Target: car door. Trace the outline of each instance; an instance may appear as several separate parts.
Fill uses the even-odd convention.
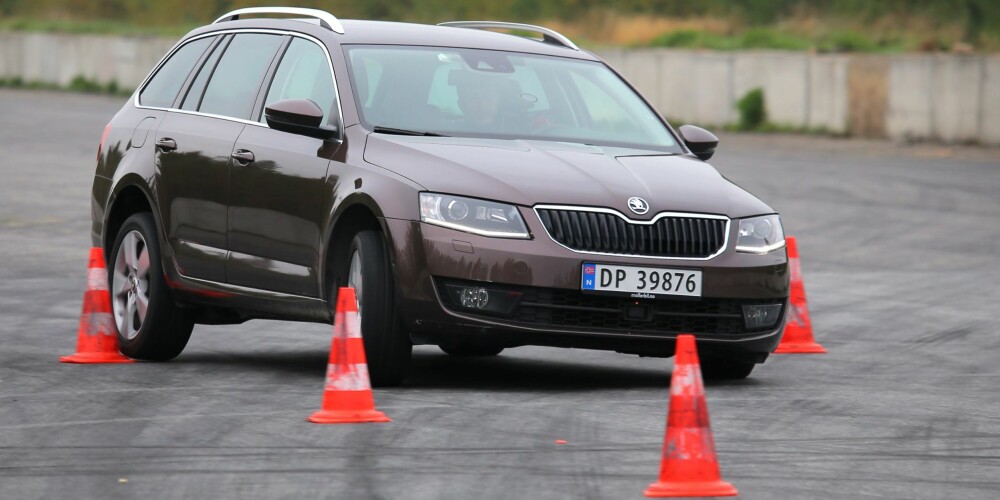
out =
[[[216,37],[205,37],[190,41],[177,49],[157,71],[141,92],[139,98],[139,106],[166,109],[153,132],[154,178],[152,184],[160,210],[160,217],[176,267],[185,275],[208,279],[217,279],[224,274],[224,255],[220,256],[225,246],[225,221],[210,210],[212,195],[218,188],[218,167],[214,158],[221,146],[216,143],[219,135],[238,134],[238,130],[212,131],[207,135],[198,129],[206,127],[198,117],[177,113],[184,89],[194,73],[202,73],[209,52],[221,51]],[[190,59],[183,74],[176,74],[172,67]]]
[[[262,80],[284,38],[279,34],[241,33],[228,36],[218,44],[204,62],[176,108],[167,113],[156,131],[156,161],[157,188],[161,205],[161,218],[178,270],[183,276],[219,282],[226,282],[225,268],[228,246],[229,167],[234,144],[249,120]]]
[[[337,180],[328,178],[330,159],[340,142],[335,140],[324,140],[256,126],[247,126],[239,137],[234,150],[243,157],[231,165],[231,200],[229,209],[230,249],[227,271],[230,283],[254,288],[312,297],[320,296],[319,279],[321,240],[329,210],[332,187]],[[282,55],[266,92],[257,119],[264,122],[263,107],[275,102],[288,99],[310,99],[324,111],[324,123],[335,128],[341,121],[339,104],[329,58],[325,48],[310,39],[293,37]]]

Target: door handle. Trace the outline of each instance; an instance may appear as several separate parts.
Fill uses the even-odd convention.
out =
[[[239,149],[234,152],[231,155],[236,161],[242,165],[247,165],[255,160],[254,154],[250,151],[245,149]]]
[[[156,141],[156,145],[161,151],[166,152],[173,151],[177,149],[177,142],[170,138],[162,138]]]

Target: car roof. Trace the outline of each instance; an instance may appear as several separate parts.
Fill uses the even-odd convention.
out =
[[[254,18],[220,22],[199,28],[188,34],[184,39],[220,30],[243,29],[271,29],[300,32],[311,35],[333,45],[339,44],[378,45],[433,46],[498,50],[556,56],[598,61],[597,57],[587,51],[577,50],[552,43],[546,43],[539,40],[485,30],[411,23],[341,19],[345,34],[339,34],[321,26],[311,19],[291,19]]]

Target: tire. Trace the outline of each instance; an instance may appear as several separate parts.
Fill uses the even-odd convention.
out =
[[[701,360],[701,368],[703,376],[706,380],[734,380],[747,378],[751,373],[756,365],[754,361],[746,361],[730,358],[713,358],[709,357]]]
[[[394,278],[382,234],[376,230],[363,230],[356,234],[347,253],[343,276],[343,286],[353,286],[357,295],[361,327],[371,384],[382,387],[399,385],[404,381],[412,353],[412,343],[396,314],[394,291]],[[335,312],[337,288],[328,295],[332,298],[330,305]]]
[[[120,229],[111,252],[112,257],[108,267],[113,314],[118,332],[119,347],[122,353],[129,357],[142,360],[163,361],[173,359],[181,353],[189,340],[194,324],[192,317],[187,311],[176,306],[163,274],[159,244],[155,223],[151,213],[143,212],[132,215],[124,222]],[[144,300],[147,305],[143,314],[141,305]]]
[[[461,344],[443,344],[439,346],[440,349],[451,356],[460,357],[490,357],[499,355],[504,350],[503,346],[492,345],[488,344],[463,343]]]

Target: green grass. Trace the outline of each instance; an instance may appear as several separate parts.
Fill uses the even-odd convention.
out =
[[[0,78],[0,88],[9,88],[35,90],[65,91],[98,94],[125,96],[131,95],[133,90],[121,88],[117,82],[113,81],[103,84],[88,79],[81,75],[76,75],[68,85],[60,85],[52,83],[33,81],[25,81],[21,77],[5,78]]]
[[[796,51],[816,50],[818,52],[843,52],[890,53],[917,49],[919,44],[912,40],[908,41],[896,37],[879,35],[871,36],[859,32],[841,31],[807,37],[775,28],[752,28],[738,34],[726,35],[699,30],[679,30],[663,34],[652,41],[650,45],[656,47],[721,50],[726,51],[756,49],[766,49]]]

